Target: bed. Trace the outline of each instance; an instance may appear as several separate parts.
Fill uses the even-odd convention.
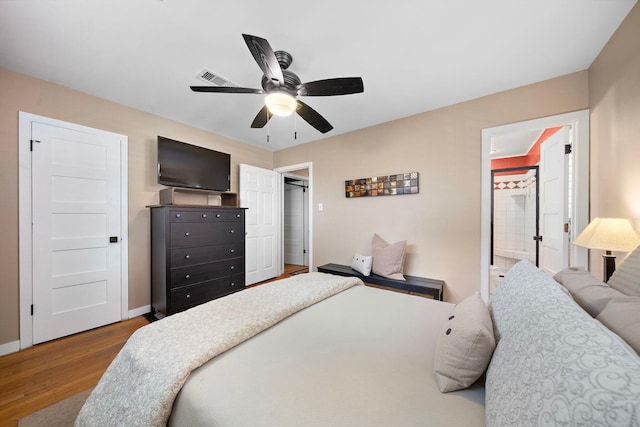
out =
[[[312,283],[342,283],[336,292],[309,304],[238,344],[197,365],[177,388],[166,418],[155,418],[152,425],[189,426],[239,427],[244,426],[329,426],[362,427],[367,426],[484,425],[484,389],[482,380],[465,390],[443,394],[438,390],[433,373],[433,355],[436,337],[454,304],[363,286],[359,279],[334,276],[322,273],[308,273],[246,290],[192,309],[186,313],[220,308],[243,295],[297,292]],[[81,412],[75,425],[149,425],[149,421],[130,416],[144,405],[155,405],[154,389],[164,387],[141,384],[155,381],[154,377],[129,373],[132,363],[130,355],[126,361],[112,364]],[[109,385],[113,365],[124,365],[119,378],[112,383],[131,381],[127,395],[118,403],[104,402],[123,394],[122,384]],[[159,359],[146,363],[141,372],[163,362],[162,355],[155,355],[152,342],[128,353]],[[186,354],[189,346],[177,345]],[[155,323],[170,321],[176,315]],[[125,406],[114,411],[116,404]],[[113,419],[122,415],[122,422]]]
[[[445,319],[452,305],[424,298],[361,286],[356,286],[293,315],[274,327],[215,358],[193,372],[176,399],[169,422],[170,426],[336,426],[354,427],[375,426],[413,426],[436,425],[463,426],[484,425],[484,391],[481,385],[457,393],[441,394],[435,383],[433,371],[433,351],[436,333],[441,329],[437,319]]]

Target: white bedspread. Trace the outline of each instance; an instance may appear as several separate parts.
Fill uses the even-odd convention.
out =
[[[295,312],[362,282],[356,278],[341,277],[320,273],[309,273],[248,289],[171,316],[140,329],[133,334],[107,370],[81,410],[76,421],[76,426],[164,426],[167,422],[174,400],[192,370],[219,354],[239,344],[282,320]]]
[[[192,372],[174,402],[168,427],[414,427],[438,426],[485,427],[483,380],[468,389],[443,394],[439,391],[433,370],[435,343],[453,307],[451,303],[363,286],[355,286],[297,313],[249,340],[218,356]]]

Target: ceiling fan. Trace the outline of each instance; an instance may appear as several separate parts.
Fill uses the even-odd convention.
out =
[[[283,51],[273,51],[267,40],[256,36],[243,34],[244,40],[263,73],[261,85],[263,89],[223,86],[191,86],[192,91],[198,92],[267,94],[264,107],[258,112],[251,125],[252,128],[263,128],[273,115],[287,116],[295,112],[313,127],[323,134],[334,128],[325,118],[312,108],[297,98],[299,96],[330,96],[352,94],[364,92],[362,77],[352,77],[334,78],[302,83],[299,77],[288,69],[293,60],[292,56],[288,53]]]

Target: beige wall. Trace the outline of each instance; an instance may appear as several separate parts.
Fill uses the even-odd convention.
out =
[[[0,204],[0,224],[3,241],[0,263],[3,279],[0,283],[0,344],[18,340],[18,242],[17,123],[19,110],[129,135],[129,197],[130,309],[149,304],[149,218],[145,205],[157,202],[157,189],[153,172],[155,136],[160,134],[231,153],[234,166],[241,162],[268,168],[313,161],[314,202],[314,265],[332,262],[348,263],[356,250],[367,250],[373,232],[390,241],[408,239],[407,273],[443,279],[447,282],[445,297],[456,302],[478,289],[480,233],[480,132],[484,128],[591,107],[591,216],[620,216],[640,218],[640,61],[640,8],[637,4],[589,70],[493,95],[366,129],[306,144],[273,154],[241,143],[58,86],[0,69]],[[409,171],[420,171],[420,194],[413,196],[349,199],[344,198],[344,180]],[[600,254],[592,254],[591,271],[601,273]],[[317,212],[318,202],[324,203],[325,211]],[[237,189],[236,175],[231,184]]]
[[[158,190],[164,187],[156,184],[155,168],[157,134],[232,154],[232,191],[237,191],[237,164],[244,163],[266,168],[273,168],[273,153],[178,123],[56,85],[5,70],[0,67],[0,157],[0,222],[2,241],[0,296],[0,345],[19,340],[18,228],[18,110],[127,135],[129,142],[129,188],[129,308],[134,309],[148,305],[150,300],[150,285],[149,212],[144,206],[158,202]]]
[[[589,104],[591,115],[591,196],[591,217],[622,217],[634,219],[636,223],[636,228],[640,230],[640,4],[636,5],[589,69]],[[599,278],[602,274],[602,251],[590,251],[590,270]],[[618,252],[618,265],[627,254]]]
[[[342,135],[309,143],[275,153],[274,165],[278,167],[313,161],[314,235],[313,257],[315,266],[330,262],[349,264],[355,251],[368,251],[374,232],[390,242],[408,240],[405,273],[445,280],[445,299],[456,302],[479,290],[480,258],[480,225],[481,129],[489,127],[588,108],[588,87],[587,72],[583,71],[548,81],[508,91]],[[344,180],[412,171],[420,172],[420,193],[416,195],[346,199],[344,193]],[[319,213],[317,203],[323,203],[325,209]]]

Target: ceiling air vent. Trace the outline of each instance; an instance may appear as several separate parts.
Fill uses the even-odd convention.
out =
[[[218,74],[205,68],[196,76],[199,79],[216,86],[238,86],[230,81],[222,77]]]

